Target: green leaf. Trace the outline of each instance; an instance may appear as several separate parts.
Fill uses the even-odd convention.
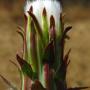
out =
[[[24,32],[26,32],[25,35],[26,43],[26,47],[23,48],[27,49],[27,52],[25,52],[26,56],[24,59],[27,60],[28,63],[32,65],[32,69],[34,72],[38,72],[38,67],[37,58],[37,54],[36,50],[37,52],[36,45],[36,31],[35,26],[31,17],[32,16],[28,16],[27,19],[26,31]]]
[[[59,25],[56,31],[56,35],[55,44],[55,61],[54,68],[56,72],[58,68],[59,70],[60,65],[61,66],[63,58],[63,54],[64,44],[62,40],[63,34],[63,29],[64,25],[63,27],[62,17],[60,17]],[[61,15],[60,14],[60,16],[61,16]]]
[[[25,61],[26,59],[29,64],[30,64],[30,33],[31,27],[30,23],[31,25],[31,20],[30,16],[27,17],[24,13],[25,22],[25,26],[24,37],[23,50],[23,58]]]
[[[45,63],[49,64],[49,67],[52,68],[53,68],[53,64],[55,63],[55,52],[54,48],[55,50],[53,39],[45,48],[44,52],[43,61],[44,65]]]
[[[37,53],[37,44],[36,37],[37,39],[36,35],[35,26],[32,20],[31,19],[31,24],[30,37],[30,60],[31,58],[30,63],[32,66],[32,68],[34,72],[38,73],[38,66]]]
[[[26,47],[25,47],[27,51],[26,54],[27,54],[25,58],[23,59],[27,60],[28,63],[31,64],[31,58],[30,60],[31,55],[30,48],[30,38],[31,26],[31,17],[29,16],[28,15],[27,20],[26,31],[25,35],[26,43]]]
[[[21,69],[24,75],[26,75],[32,79],[32,80],[37,78],[37,77],[36,73],[34,73],[30,65],[18,55],[16,55],[17,59],[17,60],[19,63],[21,67]]]
[[[34,22],[34,23],[36,27],[37,32],[42,40],[43,42],[43,37],[42,30],[37,19],[33,13],[29,11],[30,12],[28,12]]]
[[[47,45],[47,44],[49,41],[49,30],[47,17],[47,13],[45,8],[43,9],[42,18],[42,27],[43,31],[42,32],[44,37],[44,41],[46,45]]]
[[[38,72],[39,79],[41,82],[42,78],[42,68],[43,64],[42,66],[42,61],[44,49],[42,41],[40,37],[38,35],[37,37],[37,52],[38,64],[39,71]]]

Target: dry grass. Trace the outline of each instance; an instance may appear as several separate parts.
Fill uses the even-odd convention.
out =
[[[71,38],[67,43],[66,50],[68,50],[71,46],[72,52],[71,50],[70,58],[71,62],[68,68],[68,72],[67,77],[68,87],[83,86],[90,86],[90,51],[90,16],[89,10],[90,12],[90,10],[82,8],[83,7],[74,7],[72,8],[67,8],[67,10],[65,9],[64,11],[66,14],[65,18],[66,24],[71,24],[73,27],[72,31],[69,34],[69,35]],[[23,21],[20,17],[24,16],[20,13],[24,11],[19,10],[21,11],[20,12],[15,9],[15,12],[14,10],[10,11],[8,11],[6,7],[5,9],[4,6],[1,8],[0,9],[0,74],[1,74],[18,86],[20,86],[19,78],[19,74],[15,66],[12,65],[9,61],[10,59],[16,62],[15,59],[15,55],[17,52],[18,50],[19,52],[22,46],[22,42],[21,39],[17,34],[16,32],[17,28],[17,24],[19,24],[23,25]],[[1,79],[0,80],[0,90],[7,90],[8,86],[5,85]],[[86,89],[86,90],[90,90],[90,89]],[[19,6],[18,8],[20,8]]]

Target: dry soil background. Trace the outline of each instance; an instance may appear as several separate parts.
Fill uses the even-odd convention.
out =
[[[66,52],[70,47],[72,50],[70,56],[71,63],[70,64],[68,68],[67,77],[68,88],[69,87],[75,87],[82,86],[80,87],[86,86],[90,86],[90,8],[85,8],[81,6],[74,6],[72,7],[67,7],[64,9],[65,17],[65,22],[66,22],[65,26],[70,25],[72,25],[73,28],[72,28],[71,32],[68,33],[71,38],[69,41],[67,39],[66,44]],[[3,3],[4,4],[0,4],[0,74],[1,74],[16,85],[16,86],[20,87],[19,74],[17,68],[11,64],[9,60],[12,60],[16,62],[15,57],[16,53],[20,52],[20,51],[22,47],[22,40],[20,36],[16,33],[17,27],[19,25],[24,26],[23,23],[24,22],[22,5],[17,3],[15,5],[11,6],[9,6]],[[0,79],[0,90],[9,90],[9,87],[3,82],[1,78]],[[90,88],[88,89],[85,90],[90,90]]]

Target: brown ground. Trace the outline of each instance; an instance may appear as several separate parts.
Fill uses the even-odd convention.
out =
[[[90,51],[90,10],[86,8],[86,9],[82,7],[73,7],[71,8],[67,8],[63,11],[67,14],[65,15],[66,27],[68,24],[73,26],[72,30],[69,34],[69,35],[71,38],[67,43],[66,49],[67,51],[70,47],[72,50],[70,56],[71,63],[70,64],[68,68],[67,79],[68,87],[82,86],[90,86]],[[8,8],[4,8],[6,7],[2,5],[0,8],[0,74],[2,74],[4,76],[14,84],[17,86],[20,86],[19,78],[19,74],[17,68],[10,63],[9,60],[11,60],[15,61],[15,56],[17,52],[21,49],[22,45],[21,37],[16,33],[17,27],[18,24],[22,26],[23,26],[22,9],[17,9],[21,7],[19,5],[17,8],[13,8],[12,10]],[[0,90],[9,90],[9,88],[0,78]],[[90,90],[90,88],[88,89],[85,90]]]

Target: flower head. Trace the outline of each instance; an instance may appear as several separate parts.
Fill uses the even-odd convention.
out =
[[[28,10],[29,12],[31,5],[33,8],[33,12],[34,14],[37,18],[40,24],[42,23],[40,23],[42,18],[41,19],[43,10],[45,8],[48,13],[47,14],[48,22],[50,22],[50,16],[53,15],[56,23],[56,27],[59,23],[60,17],[60,13],[62,12],[62,8],[59,2],[55,0],[39,0],[31,1],[27,0],[26,3],[24,10],[25,10],[25,14],[28,15]]]
[[[62,81],[61,82],[65,84],[66,69],[65,65],[67,65],[67,58],[69,57],[66,57],[66,61],[64,64],[63,57],[63,50],[64,46],[63,37],[64,35],[63,30],[63,26],[61,12],[62,14],[62,8],[59,1],[53,0],[35,0],[31,1],[27,0],[26,3],[24,10],[25,10],[25,18],[26,24],[25,22],[24,40],[24,47],[23,52],[24,50],[23,59],[21,60],[21,58],[17,57],[18,61],[21,61],[19,62],[23,61],[23,63],[26,59],[27,64],[26,62],[23,68],[21,63],[22,72],[23,72],[30,77],[31,80],[35,82],[35,80],[38,80],[46,90],[57,90],[56,80],[58,82]],[[59,77],[60,76],[62,77]]]

